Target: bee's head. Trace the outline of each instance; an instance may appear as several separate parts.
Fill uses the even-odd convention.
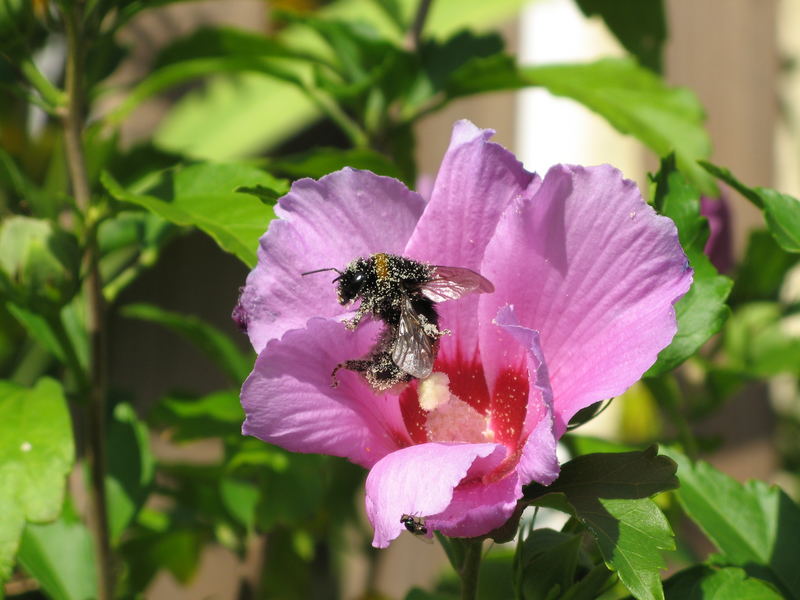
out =
[[[303,276],[326,271],[335,271],[339,275],[332,281],[337,284],[337,294],[340,304],[346,305],[363,295],[365,289],[369,278],[370,268],[370,263],[365,259],[356,259],[348,265],[344,272],[334,268],[324,268],[302,273]]]
[[[345,305],[355,300],[362,292],[367,279],[367,273],[362,264],[356,263],[349,266],[333,281],[338,282],[337,293],[340,304]]]

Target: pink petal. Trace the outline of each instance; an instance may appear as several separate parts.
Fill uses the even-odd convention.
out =
[[[345,168],[317,180],[305,179],[296,181],[288,194],[280,199],[275,211],[279,218],[272,221],[260,243],[258,264],[250,274],[235,312],[237,320],[244,325],[255,349],[260,352],[269,340],[277,338],[290,329],[302,328],[310,317],[337,317],[353,310],[338,304],[334,286],[331,282],[336,273],[318,273],[302,277],[303,272],[329,267],[342,269],[355,258],[379,252],[402,253],[426,203],[420,195],[407,189],[401,182],[366,171]]]
[[[516,469],[523,486],[535,481],[544,485],[549,485],[559,476],[560,468],[556,452],[556,439],[554,429],[554,421],[551,413],[549,413],[537,423],[533,431],[528,436]]]
[[[367,323],[354,332],[347,331],[341,323],[323,319],[311,319],[307,328],[287,332],[282,339],[271,341],[259,356],[253,371],[243,385],[241,397],[246,416],[243,432],[292,451],[343,456],[368,468],[387,454],[411,443],[402,420],[396,396],[377,395],[354,373],[343,370],[338,373],[339,387],[331,388],[331,371],[340,361],[363,355],[369,350],[380,327],[378,323]]]
[[[495,283],[496,292],[482,299],[481,320],[493,315],[506,303],[513,304],[520,324],[539,333],[553,391],[556,438],[564,433],[568,421],[578,410],[597,401],[621,394],[653,364],[659,351],[668,345],[677,330],[673,305],[689,288],[692,276],[672,221],[658,215],[643,201],[634,182],[622,179],[620,172],[607,165],[597,167],[557,166],[551,169],[533,198],[520,198],[505,212],[487,249],[483,264],[483,274]]]
[[[516,507],[517,501],[522,495],[520,480],[517,473],[512,472],[499,480],[487,483],[476,481],[461,485],[455,489],[451,503],[446,510],[427,519],[427,526],[451,537],[474,537],[483,535],[503,525],[512,515]]]
[[[523,486],[534,481],[548,486],[557,478],[560,469],[556,453],[556,439],[554,434],[553,395],[547,368],[542,351],[538,331],[520,326],[513,307],[505,305],[498,313],[495,319],[495,331],[487,332],[488,327],[482,328],[481,351],[487,373],[496,372],[498,368],[497,363],[502,360],[505,352],[516,352],[512,348],[516,346],[524,352],[529,384],[528,399],[524,423],[522,429],[523,451],[516,469]],[[498,341],[503,342],[501,348],[496,345]]]
[[[368,516],[375,530],[373,547],[385,547],[405,529],[400,520],[403,515],[411,515],[423,518],[443,513],[453,500],[455,487],[468,475],[477,477],[492,470],[502,461],[506,454],[505,447],[494,444],[460,444],[426,443],[405,448],[387,455],[372,468],[366,482],[366,506]]]
[[[469,268],[479,272],[487,243],[493,234],[499,218],[512,199],[523,194],[530,194],[540,183],[539,179],[526,171],[514,155],[500,145],[487,141],[495,132],[481,129],[463,119],[455,124],[449,147],[444,157],[434,185],[431,199],[406,247],[405,255],[434,264]],[[477,295],[473,294],[454,302],[447,302],[439,305],[443,326],[458,332],[458,336],[447,336],[441,340],[441,351],[447,356],[456,356],[456,342],[464,358],[471,359],[477,346],[474,318],[477,305]]]

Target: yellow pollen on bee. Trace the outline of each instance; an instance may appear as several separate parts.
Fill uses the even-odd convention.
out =
[[[374,259],[375,261],[375,269],[376,273],[379,278],[384,279],[388,277],[389,273],[389,261],[387,255],[382,253],[380,253],[375,255]]]

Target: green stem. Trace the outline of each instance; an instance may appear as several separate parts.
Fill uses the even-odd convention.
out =
[[[467,539],[462,542],[464,549],[463,559],[461,566],[458,570],[462,585],[461,590],[461,600],[476,600],[478,589],[478,579],[482,554],[482,539]]]
[[[416,51],[419,47],[424,27],[432,2],[432,0],[420,0],[415,17],[414,21],[407,35],[406,41],[406,45],[409,50]]]
[[[340,127],[340,128],[348,137],[353,146],[359,148],[368,147],[369,143],[368,136],[356,122],[334,101],[325,97],[312,87],[304,84],[301,88],[307,96],[315,105],[318,109]]]
[[[113,303],[121,291],[138,278],[141,273],[150,268],[157,262],[158,256],[158,251],[154,249],[149,249],[145,248],[140,254],[136,261],[113,277],[110,281],[107,281],[103,289],[103,295],[107,303]]]
[[[76,206],[86,221],[86,235],[84,245],[84,293],[87,309],[87,331],[90,343],[90,354],[87,395],[88,455],[91,477],[90,493],[92,502],[92,516],[91,523],[97,560],[98,600],[112,600],[114,587],[114,578],[110,541],[107,500],[105,492],[106,452],[106,437],[105,420],[107,387],[106,336],[103,324],[105,314],[101,277],[99,271],[99,251],[96,238],[96,221],[93,217],[90,188],[82,142],[84,123],[84,83],[82,77],[84,69],[85,39],[87,32],[83,30],[83,3],[77,2],[63,13],[67,40],[66,82],[67,104],[63,117],[65,151],[72,190]]]

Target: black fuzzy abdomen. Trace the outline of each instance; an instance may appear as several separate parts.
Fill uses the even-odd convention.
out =
[[[425,296],[421,295],[411,298],[411,304],[412,308],[415,313],[422,316],[430,323],[438,327],[439,321],[439,316],[433,301]]]

